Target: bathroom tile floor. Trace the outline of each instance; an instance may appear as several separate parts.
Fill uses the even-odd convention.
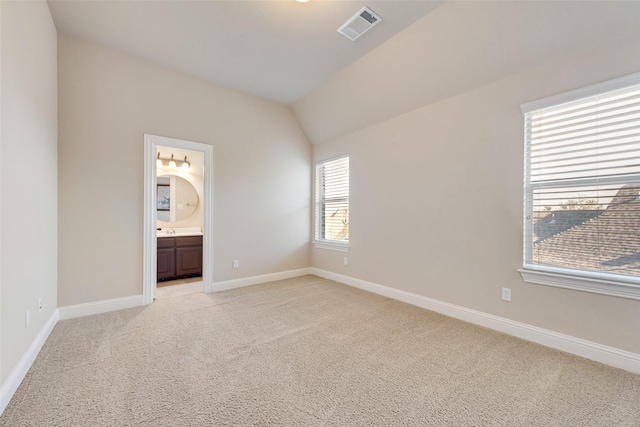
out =
[[[194,277],[169,281],[165,281],[159,282],[156,285],[157,288],[163,287],[172,286],[188,283],[197,282],[202,282],[202,278],[201,276],[199,277]]]

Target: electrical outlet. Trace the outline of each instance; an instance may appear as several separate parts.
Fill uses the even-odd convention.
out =
[[[234,260],[233,263],[233,268],[235,269],[239,268],[239,260]]]
[[[38,312],[41,312],[43,307],[42,298],[39,298],[38,301]]]
[[[511,289],[509,288],[502,288],[502,300],[510,302],[511,300]]]
[[[30,311],[28,308],[25,315],[25,326],[28,327],[30,326]]]
[[[345,266],[348,265],[348,257],[344,257],[344,264]]]

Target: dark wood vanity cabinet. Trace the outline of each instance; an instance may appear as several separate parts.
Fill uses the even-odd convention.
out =
[[[179,237],[165,237],[157,238],[157,282],[173,279],[202,276],[202,236],[181,236]]]
[[[202,276],[202,236],[186,236],[184,237],[176,237],[176,277],[185,277]]]
[[[160,242],[167,240],[173,240],[173,237],[167,237],[162,239],[158,239],[158,282],[165,280],[170,280],[176,277],[176,248],[160,248]]]

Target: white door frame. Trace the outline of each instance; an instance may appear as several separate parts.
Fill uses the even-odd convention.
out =
[[[157,273],[157,240],[156,233],[157,223],[156,194],[157,176],[156,153],[159,146],[202,152],[204,156],[204,169],[203,196],[202,201],[204,210],[203,235],[203,290],[208,293],[213,292],[213,154],[213,146],[206,144],[152,135],[144,134],[144,207],[143,258],[143,304],[151,304],[155,298]]]

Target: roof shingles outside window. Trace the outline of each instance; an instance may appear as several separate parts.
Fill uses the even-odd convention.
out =
[[[638,187],[627,185],[622,187],[604,210],[569,210],[549,212],[535,221],[534,230],[538,240],[534,244],[533,255],[538,264],[566,267],[631,275],[640,275],[640,200]]]

